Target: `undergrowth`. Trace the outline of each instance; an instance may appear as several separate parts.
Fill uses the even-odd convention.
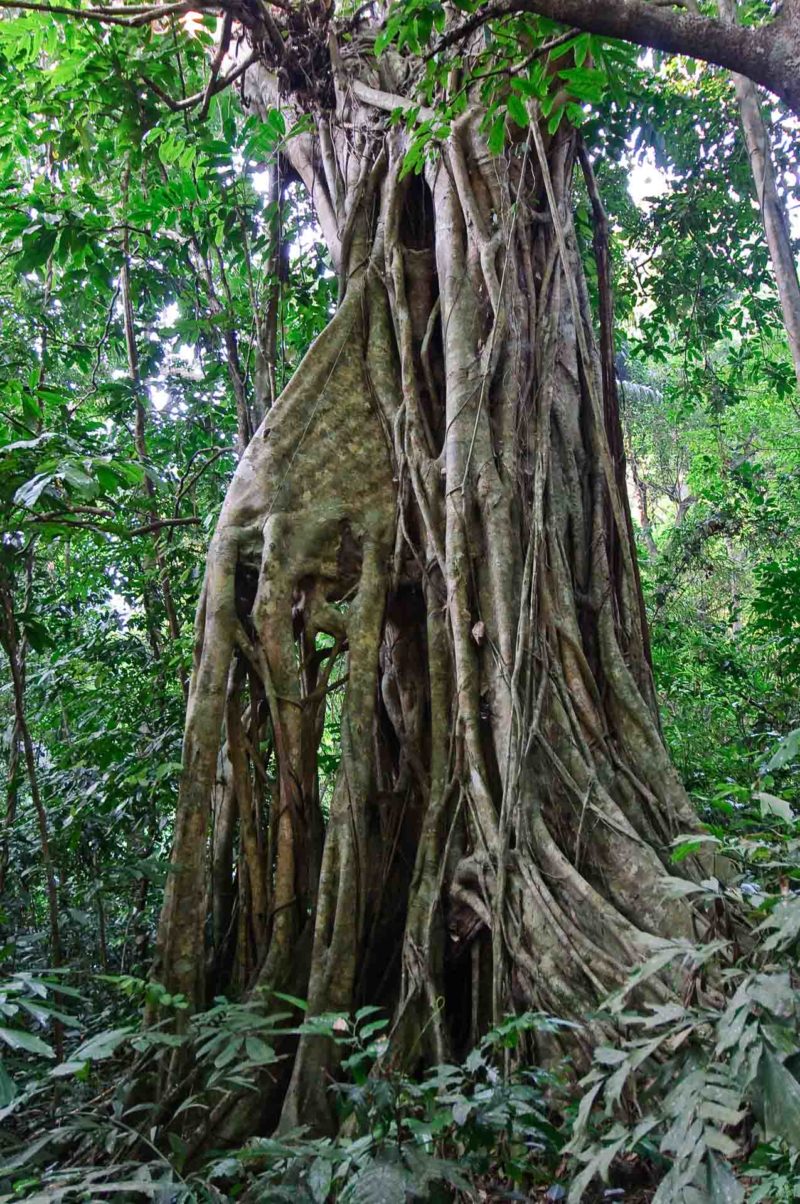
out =
[[[711,929],[702,942],[668,941],[590,1018],[608,1034],[581,1079],[568,1060],[544,1070],[530,1063],[536,1035],[557,1036],[565,1023],[533,1012],[510,1017],[487,1034],[463,1062],[437,1066],[415,1078],[391,1064],[388,1019],[369,1006],[354,1015],[306,1016],[302,1002],[289,996],[235,1003],[222,1000],[190,1022],[185,1037],[138,1026],[141,997],[160,988],[130,976],[109,976],[80,991],[61,975],[18,972],[7,977],[0,992],[7,1065],[0,1074],[4,1155],[0,1175],[3,1201],[55,1202],[146,1198],[178,1204],[194,1201],[289,1201],[293,1204],[402,1204],[409,1200],[652,1200],[654,1204],[736,1204],[791,1200],[800,1197],[800,985],[796,971],[800,902],[792,887],[799,853],[792,812],[767,806],[762,830],[721,838],[710,831],[676,841],[674,861],[710,849],[718,874],[698,882],[666,877],[665,893],[691,895]],[[318,1137],[303,1129],[253,1140],[241,1149],[217,1151],[199,1160],[191,1138],[227,1090],[257,1090],[283,1057],[281,1043],[303,1031],[316,1033],[340,1045],[341,1078],[331,1085],[339,1124],[337,1137]],[[159,1050],[187,1041],[193,1045],[196,1086],[166,1115],[131,1101],[131,1080],[145,1074]],[[104,994],[113,1000],[97,1016],[120,1015],[120,993],[127,1002],[129,1022],[109,1029],[87,1020],[86,1009]],[[796,741],[777,750],[773,772],[797,755]],[[161,1005],[180,1010],[185,1001],[159,993]],[[65,1060],[55,1065],[55,1041],[66,1044]]]

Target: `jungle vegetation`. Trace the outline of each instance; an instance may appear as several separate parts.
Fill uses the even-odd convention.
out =
[[[325,1200],[634,1199],[691,1204],[794,1199],[800,1195],[800,996],[796,974],[800,731],[800,160],[800,2],[618,0],[396,0],[395,4],[236,0],[100,5],[0,1],[0,633],[4,806],[0,821],[0,1184],[6,1200]]]

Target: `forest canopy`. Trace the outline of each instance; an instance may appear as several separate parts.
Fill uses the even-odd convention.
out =
[[[0,1],[0,698],[5,799],[0,808],[0,1191],[7,1200],[101,1199],[363,1201],[621,1198],[683,1204],[795,1199],[800,1190],[800,994],[796,980],[800,731],[800,1],[396,0],[395,4],[233,0],[103,5]]]

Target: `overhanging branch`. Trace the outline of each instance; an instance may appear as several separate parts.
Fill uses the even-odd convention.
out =
[[[203,0],[177,0],[177,2],[160,5],[129,5],[85,7],[46,3],[35,0],[0,0],[0,9],[8,9],[26,12],[37,12],[60,15],[112,25],[128,27],[137,27],[147,25],[169,16],[174,16],[193,11],[214,11],[219,5],[209,5]]]
[[[492,20],[520,13],[532,13],[584,31],[675,54],[683,54],[739,73],[773,92],[800,116],[800,0],[784,0],[781,14],[767,25],[755,28],[732,25],[697,13],[694,4],[676,8],[660,0],[490,0],[437,42],[434,53],[440,53]],[[154,5],[76,6],[48,3],[44,0],[0,0],[0,9],[48,13],[128,27],[142,26],[189,11],[224,14],[252,29],[256,27],[282,53],[284,46],[267,6],[260,6],[256,13],[240,0],[182,0]],[[220,85],[232,83],[234,78],[215,79],[213,84],[188,106],[205,105]]]
[[[200,117],[204,119],[211,98],[240,79],[248,69],[260,57],[255,51],[223,77],[217,77],[212,73],[205,89],[191,96],[176,100],[147,76],[141,75],[142,82],[173,112],[183,112],[201,105]]]
[[[800,0],[786,0],[781,15],[765,26],[754,28],[727,25],[719,20],[688,11],[679,11],[641,0],[526,0],[494,0],[483,5],[457,27],[447,32],[436,45],[434,53],[439,53],[464,39],[491,20],[524,12],[536,14],[602,36],[620,39],[642,46],[695,58],[741,73],[776,94],[800,116]]]

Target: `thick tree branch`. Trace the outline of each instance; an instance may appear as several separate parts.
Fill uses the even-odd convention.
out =
[[[228,73],[217,79],[212,71],[208,84],[204,90],[188,97],[176,100],[147,76],[141,75],[142,82],[172,111],[177,112],[186,111],[201,105],[200,117],[204,119],[211,98],[237,81],[259,57],[257,52],[253,52]]]
[[[199,115],[201,121],[205,119],[219,74],[230,45],[233,19],[231,12],[227,12],[224,19],[218,46],[212,64],[208,81],[202,97],[202,102]]]
[[[33,515],[28,518],[29,523],[57,524],[92,531],[102,534],[109,534],[126,537],[135,537],[154,534],[166,528],[171,529],[176,527],[200,525],[200,519],[196,517],[187,517],[156,519],[143,525],[126,530],[116,525],[110,527],[104,526],[96,521],[74,519],[72,516],[79,513],[94,513],[97,518],[113,517],[110,511],[95,511],[87,507],[78,507],[62,511],[52,511],[39,515]]]
[[[152,6],[130,6],[92,7],[82,8],[74,6],[35,2],[35,0],[0,0],[0,9],[6,9],[64,15],[111,25],[130,27],[144,26],[171,15],[177,15],[191,11],[209,10],[203,0],[178,0],[174,3]]]
[[[680,9],[649,0],[539,0],[491,0],[439,40],[433,54],[459,42],[491,20],[527,11],[600,36],[622,39],[641,46],[692,57],[738,72],[773,92],[800,116],[800,0],[785,0],[780,16],[764,27],[752,28],[733,26],[698,13],[692,4]],[[0,0],[0,9],[51,13],[128,27],[145,26],[165,17],[191,11],[220,13],[253,28],[253,12],[238,0],[185,0],[159,5],[77,7],[29,0]],[[218,88],[234,82],[235,74],[216,81],[209,96],[206,90],[182,103],[169,101],[151,81],[145,81],[171,107],[189,107],[206,103]],[[283,50],[282,40],[276,39],[274,22],[265,7],[259,14],[257,25],[269,36],[275,50]]]
[[[696,58],[740,73],[775,93],[796,113],[800,114],[800,0],[786,0],[782,14],[766,26],[755,28],[733,26],[693,12],[675,10],[655,5],[643,0],[558,0],[497,0],[484,5],[457,27],[445,34],[435,46],[435,54],[467,37],[490,20],[524,12],[534,13],[597,35],[625,40],[637,45]]]
[[[435,116],[434,110],[418,104],[412,99],[407,98],[375,88],[363,82],[357,80],[352,83],[352,92],[359,101],[374,108],[391,113],[399,110],[405,113],[412,111],[417,111],[421,120],[432,120]]]
[[[173,528],[178,526],[199,525],[200,521],[197,517],[187,517],[181,518],[158,519],[147,524],[130,530],[126,534],[129,536],[139,536],[156,533],[164,528]]]

